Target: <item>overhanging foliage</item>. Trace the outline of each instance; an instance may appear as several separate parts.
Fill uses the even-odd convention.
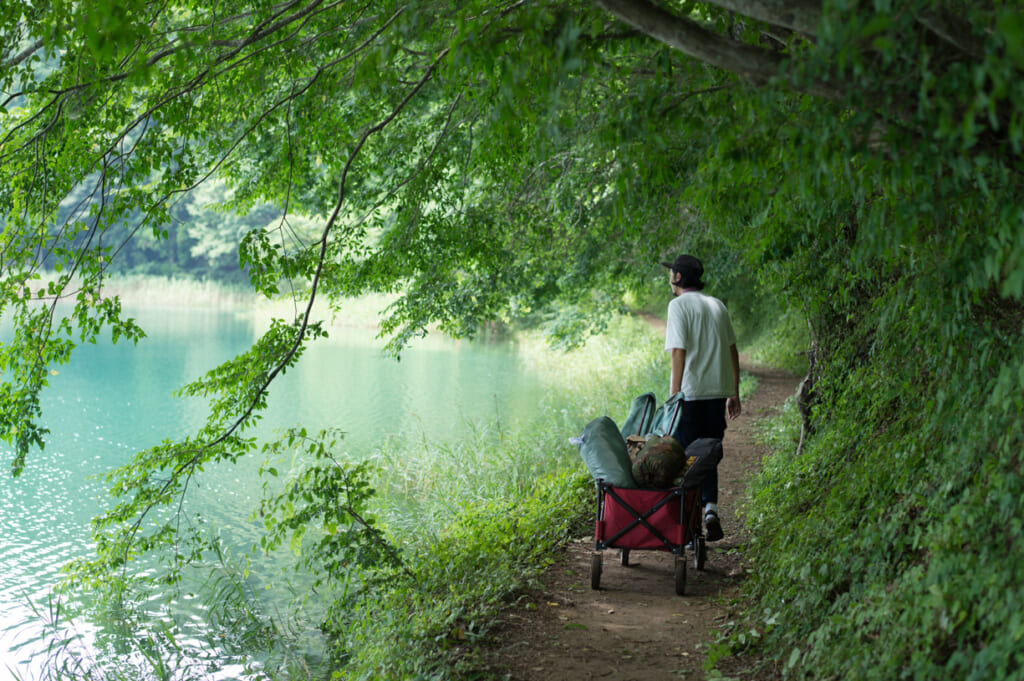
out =
[[[201,437],[146,453],[118,479],[128,500],[100,526],[131,521],[165,490],[181,490],[203,462],[235,458],[253,445],[239,436],[273,378],[316,333],[308,313],[317,294],[336,300],[366,291],[402,292],[382,323],[396,351],[434,322],[454,334],[471,335],[481,323],[562,306],[576,309],[576,319],[600,320],[627,291],[650,287],[654,263],[684,247],[703,254],[736,310],[757,315],[773,297],[803,312],[813,336],[808,455],[821,459],[811,487],[832,493],[794,505],[770,501],[788,515],[853,507],[840,457],[850,442],[884,442],[913,453],[877,491],[906,512],[902,520],[870,524],[869,539],[879,541],[902,529],[940,532],[939,509],[918,501],[945,486],[943,468],[920,464],[921,446],[982,462],[962,473],[956,488],[1000,492],[1002,519],[1021,517],[1016,485],[1022,431],[1019,399],[1010,387],[1024,376],[1020,361],[1024,250],[1020,183],[1024,101],[1024,19],[1015,3],[724,0],[710,3],[615,0],[550,2],[178,2],[90,1],[0,8],[0,79],[5,95],[0,157],[4,312],[12,315],[17,333],[0,356],[6,379],[0,399],[4,437],[14,445],[14,472],[43,440],[38,397],[49,370],[106,324],[131,340],[142,334],[112,303],[99,303],[108,268],[145,231],[170,242],[175,206],[215,179],[231,186],[227,209],[275,208],[272,226],[247,231],[239,242],[240,263],[255,290],[265,296],[292,290],[304,304],[296,320],[279,321],[253,351],[254,372],[215,371],[205,384],[221,405],[246,395],[241,411]],[[832,625],[847,592],[880,599],[883,584],[920,571],[957,569],[936,539],[925,558],[888,561],[875,579],[842,573],[834,600],[812,599],[779,630],[784,643],[808,634],[823,645],[805,668],[822,663],[825,649],[853,651],[856,633]],[[981,598],[970,616],[947,608],[955,637],[931,647],[921,670],[975,668],[941,646],[980,648],[997,633],[979,613],[997,604]],[[840,552],[799,552],[821,575],[840,565]],[[765,574],[796,589],[802,582],[768,552]],[[1021,583],[996,557],[990,578],[1012,591]],[[809,522],[795,535],[812,546],[829,532]],[[77,302],[70,322],[55,316],[57,299]],[[917,659],[915,651],[894,651],[892,668]],[[893,414],[927,416],[924,428]],[[928,624],[908,619],[904,638]],[[757,278],[757,291],[727,288]],[[946,438],[951,423],[971,438]],[[989,526],[968,513],[963,526]]]

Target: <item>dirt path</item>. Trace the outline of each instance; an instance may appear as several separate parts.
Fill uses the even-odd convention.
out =
[[[724,457],[720,465],[720,515],[726,537],[709,545],[706,570],[698,573],[690,562],[685,597],[675,595],[672,554],[656,551],[632,551],[628,567],[621,566],[617,550],[604,551],[600,591],[590,589],[590,562],[593,538],[572,542],[563,556],[542,577],[543,588],[527,595],[504,613],[502,623],[493,634],[494,648],[484,654],[487,678],[515,681],[569,681],[603,679],[611,681],[704,680],[703,664],[708,643],[713,642],[717,631],[733,617],[728,605],[745,576],[742,546],[749,540],[735,514],[749,479],[759,467],[764,450],[753,441],[752,422],[770,415],[795,392],[800,378],[743,364],[743,368],[761,379],[754,395],[743,404],[743,415],[730,423],[723,443]],[[731,677],[745,676],[742,669],[723,669]]]

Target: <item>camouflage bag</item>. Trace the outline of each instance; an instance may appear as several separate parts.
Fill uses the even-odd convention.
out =
[[[632,474],[634,479],[639,487],[661,489],[673,486],[673,481],[685,472],[687,460],[684,450],[680,443],[671,436],[656,436],[649,439],[644,447],[636,456],[632,465]]]

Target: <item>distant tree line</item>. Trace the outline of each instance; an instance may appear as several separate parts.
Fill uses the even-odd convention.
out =
[[[230,188],[222,182],[211,181],[176,199],[167,212],[167,219],[156,234],[152,230],[140,229],[129,239],[124,239],[109,245],[100,243],[100,247],[109,263],[108,274],[131,274],[185,277],[239,284],[247,283],[247,275],[240,265],[238,249],[240,243],[249,232],[271,228],[280,213],[270,205],[257,206],[242,215],[225,207],[229,204]],[[56,224],[64,224],[77,198],[73,191],[57,215]],[[82,248],[90,235],[83,230],[71,242],[71,248]],[[128,214],[125,218],[124,232],[132,232],[132,223],[140,219],[139,214]],[[49,254],[40,261],[43,267],[52,268],[57,261],[55,254]]]

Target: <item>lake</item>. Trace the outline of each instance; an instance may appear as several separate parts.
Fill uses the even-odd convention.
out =
[[[205,406],[199,401],[174,398],[172,392],[248,347],[268,326],[261,316],[214,309],[126,310],[148,333],[138,345],[101,343],[78,348],[70,365],[57,368],[43,397],[44,415],[51,432],[45,452],[31,452],[23,475],[15,481],[7,472],[11,453],[5,450],[0,487],[0,676],[9,668],[31,680],[44,643],[27,603],[44,599],[65,561],[90,552],[88,524],[104,503],[105,489],[96,477],[129,460],[135,452],[194,431],[205,421]],[[274,382],[261,430],[266,433],[301,423],[312,431],[331,426],[346,431],[342,448],[357,458],[392,437],[425,437],[432,440],[454,440],[467,423],[499,416],[506,422],[529,418],[544,390],[539,378],[524,370],[512,342],[458,342],[430,335],[402,353],[401,361],[382,355],[374,329],[333,327],[329,338],[314,342],[295,367]],[[256,531],[249,518],[259,494],[258,455],[234,468],[222,468],[198,479],[197,503],[210,506],[202,513],[216,526],[244,528],[238,550],[248,550]]]

